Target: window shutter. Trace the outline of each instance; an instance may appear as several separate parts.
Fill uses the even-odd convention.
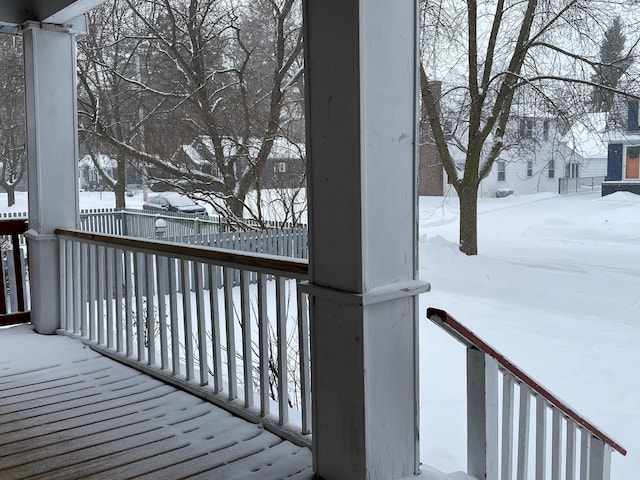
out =
[[[638,100],[628,100],[628,112],[627,131],[638,131]]]

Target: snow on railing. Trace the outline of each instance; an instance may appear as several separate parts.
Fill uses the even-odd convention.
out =
[[[306,296],[297,288],[298,282],[307,278],[307,262],[278,257],[220,250],[126,237],[116,237],[69,230],[59,230],[61,279],[62,331],[80,337],[94,348],[116,359],[218,404],[240,416],[262,424],[282,437],[303,445],[310,446],[311,418],[308,306]]]
[[[0,250],[1,282],[2,290],[0,294],[0,326],[29,322],[30,318],[29,303],[30,298],[25,259],[26,244],[24,234],[28,227],[27,219],[13,219],[11,220],[0,220]]]
[[[546,389],[442,309],[429,308],[426,316],[467,348],[467,452],[468,474],[482,479],[519,480],[530,478],[537,480],[608,480],[610,476],[610,463],[612,450],[626,456],[626,450]],[[529,452],[535,452],[535,460],[529,461]]]

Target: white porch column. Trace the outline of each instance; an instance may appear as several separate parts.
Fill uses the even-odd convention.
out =
[[[31,319],[35,330],[40,333],[53,334],[60,324],[60,284],[58,243],[54,233],[56,228],[75,228],[78,219],[77,156],[76,56],[74,35],[65,28],[31,22],[24,26],[23,37],[27,125],[27,148],[29,192],[29,257],[31,300]]]
[[[311,293],[314,469],[321,479],[397,479],[414,473],[419,463],[418,434],[418,397],[417,294],[428,289],[428,285],[417,281],[416,221],[417,209],[417,43],[416,39],[417,1],[411,0],[305,0],[304,5],[306,64],[308,183],[310,226],[310,280],[307,289]]]

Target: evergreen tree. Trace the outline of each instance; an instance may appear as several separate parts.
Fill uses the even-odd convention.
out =
[[[592,78],[592,82],[599,84],[593,89],[591,101],[593,110],[597,112],[608,112],[612,110],[613,104],[614,92],[605,87],[616,88],[621,78],[631,65],[633,61],[624,53],[626,38],[623,32],[623,25],[619,16],[614,18],[610,27],[605,33],[600,49],[600,63],[595,66],[595,73]]]

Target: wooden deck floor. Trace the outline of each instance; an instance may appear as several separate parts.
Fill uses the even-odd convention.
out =
[[[27,325],[0,330],[0,479],[66,479],[90,478],[101,479],[180,479],[184,478],[261,480],[274,479],[311,480],[311,451],[292,444],[215,406],[99,355],[75,340],[60,336],[43,336],[34,334]]]

